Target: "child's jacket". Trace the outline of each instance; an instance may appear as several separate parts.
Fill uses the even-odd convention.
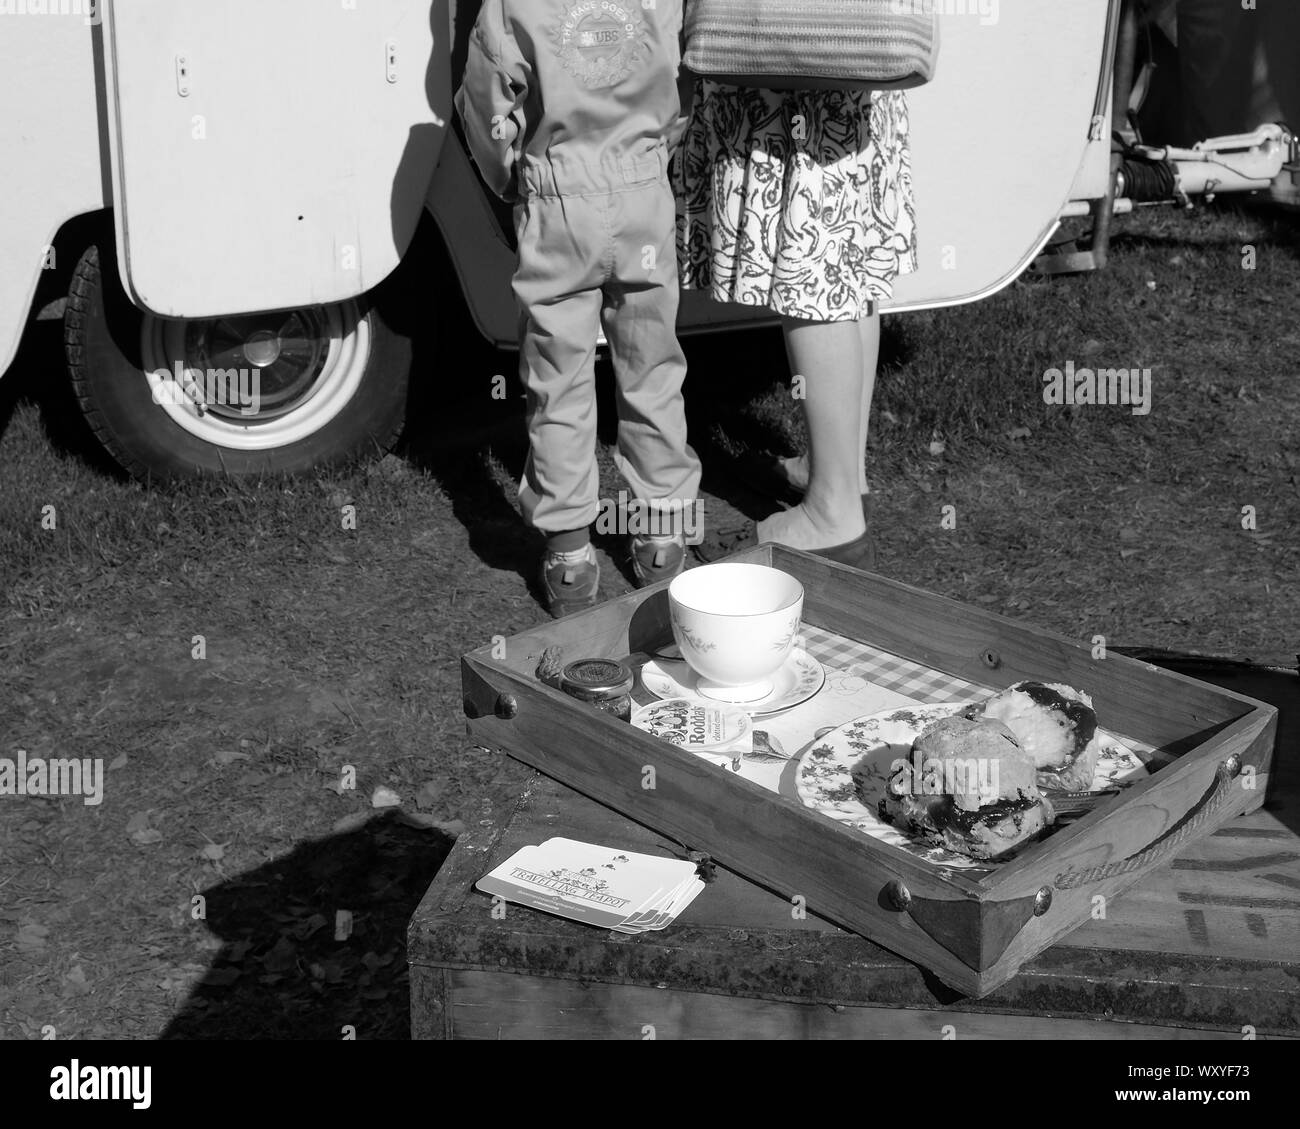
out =
[[[535,191],[549,196],[611,192],[645,179],[667,164],[661,155],[674,149],[684,128],[678,85],[683,0],[485,0],[470,39],[467,68],[456,101],[472,154],[488,184],[500,197],[513,201]]]

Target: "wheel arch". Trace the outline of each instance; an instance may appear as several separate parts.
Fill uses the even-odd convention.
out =
[[[29,241],[24,239],[25,250],[16,250],[17,239],[7,240],[15,245],[15,249],[1,249],[0,263],[6,263],[6,270],[0,273],[0,379],[4,378],[14,360],[27,325],[50,302],[66,297],[67,287],[77,262],[88,245],[101,235],[107,236],[112,230],[111,208],[99,208],[88,211],[77,212],[49,222],[41,235]],[[46,269],[47,251],[53,251],[54,265]],[[30,269],[18,270],[15,264],[30,263]]]

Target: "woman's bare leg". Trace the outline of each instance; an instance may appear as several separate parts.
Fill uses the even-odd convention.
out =
[[[832,547],[859,538],[865,529],[860,496],[862,468],[861,411],[844,411],[844,404],[862,405],[864,373],[863,335],[857,321],[817,322],[786,318],[783,327],[792,373],[803,377],[804,407],[809,437],[809,485],[803,503],[758,523],[759,538],[809,550]]]
[[[864,378],[862,387],[860,423],[859,494],[866,494],[869,490],[866,469],[866,448],[869,432],[871,410],[879,356],[881,331],[879,314],[873,305],[873,313],[857,322],[860,331]],[[779,459],[787,479],[796,489],[807,491],[810,477],[809,458],[807,454]]]
[[[869,431],[872,404],[881,344],[881,322],[877,306],[873,304],[871,314],[857,322],[860,334],[864,374],[862,390],[859,445],[860,493],[865,494],[869,492],[866,468],[866,449]]]

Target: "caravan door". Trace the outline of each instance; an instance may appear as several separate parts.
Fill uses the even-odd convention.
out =
[[[105,65],[118,257],[123,284],[137,305],[164,317],[197,318],[340,302],[371,290],[395,268],[413,236],[451,114],[448,0],[219,0],[111,0],[105,11]]]

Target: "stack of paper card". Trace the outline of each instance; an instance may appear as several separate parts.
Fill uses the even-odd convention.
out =
[[[626,851],[555,837],[539,846],[526,846],[475,883],[478,889],[509,901],[601,927],[632,934],[668,927],[704,887],[692,862]]]

